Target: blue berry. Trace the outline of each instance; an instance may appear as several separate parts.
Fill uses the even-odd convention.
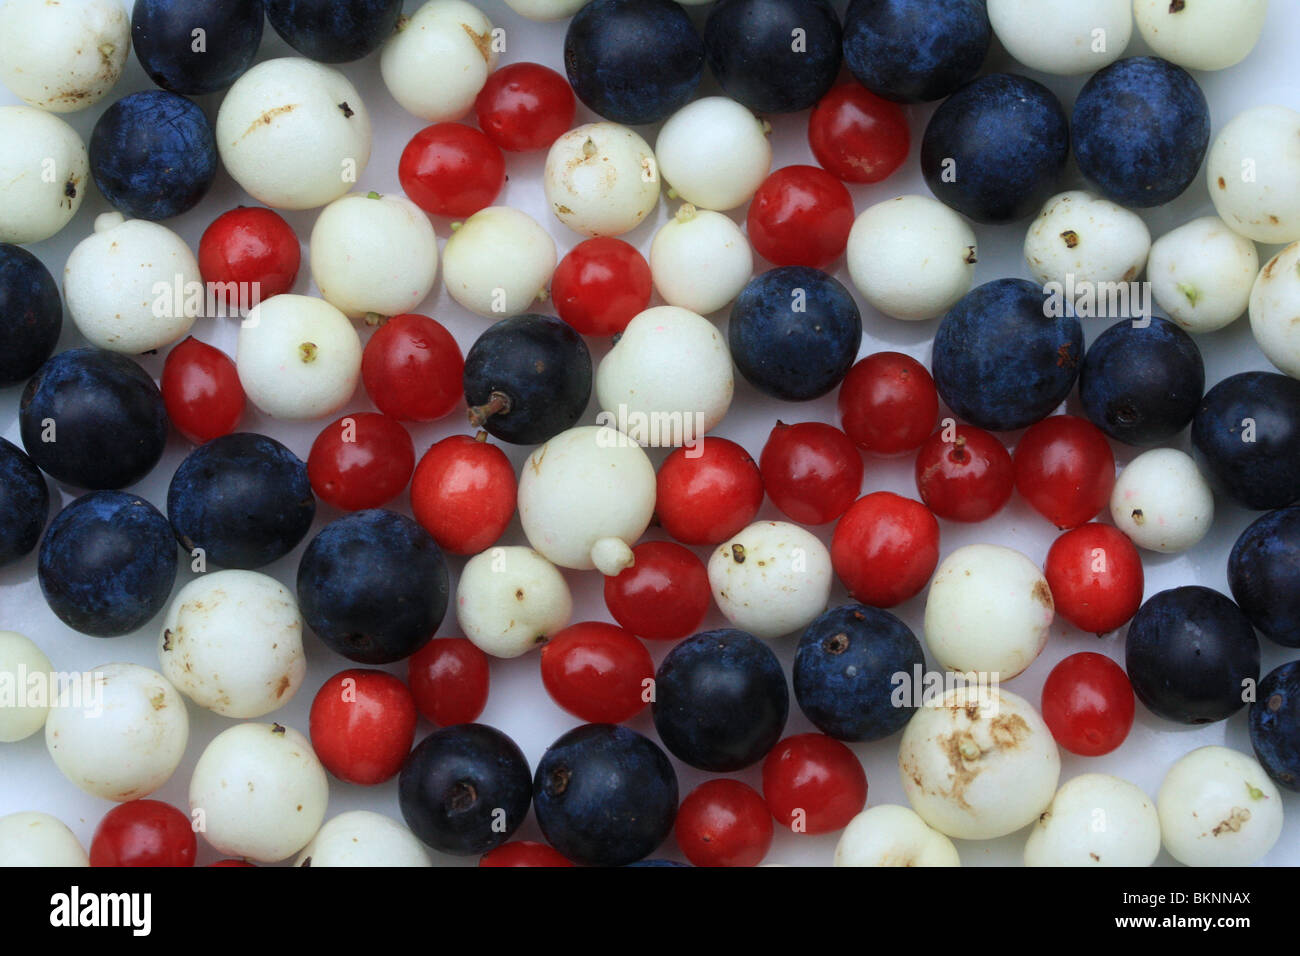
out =
[[[1252,746],[1258,760],[1273,780],[1281,786],[1293,791],[1300,791],[1300,661],[1293,661],[1282,665],[1270,672],[1259,684],[1257,698],[1251,705],[1249,713],[1249,729]]]
[[[0,438],[0,566],[10,564],[26,556],[36,547],[49,515],[49,492],[43,475],[28,455],[7,440]]]
[[[856,79],[877,95],[900,102],[924,102],[944,98],[977,75],[991,45],[992,31],[984,0],[946,0],[942,4],[926,0],[851,0],[846,13],[844,29],[844,60]]]
[[[273,29],[297,51],[312,60],[327,63],[339,63],[357,60],[378,49],[395,32],[402,8],[402,0],[266,0],[266,12]]]
[[[22,247],[0,242],[0,387],[7,387],[25,381],[49,358],[57,344],[62,327],[62,307],[57,285],[48,270],[40,260]]]
[[[1300,500],[1300,381],[1276,373],[1255,371],[1236,374],[1215,385],[1204,397],[1192,424],[1192,440],[1203,470],[1214,485],[1238,504],[1260,511],[1285,507]]]
[[[198,95],[225,90],[253,65],[263,31],[264,12],[262,0],[136,0],[131,17],[132,41],[137,58],[154,83],[166,90],[184,95]],[[203,31],[201,45],[195,35],[196,29]]]
[[[1300,647],[1300,506],[1270,512],[1258,518],[1242,532],[1231,551],[1228,562],[1228,580],[1233,597],[1258,630],[1276,643],[1289,647]]]

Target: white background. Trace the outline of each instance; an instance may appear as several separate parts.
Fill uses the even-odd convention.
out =
[[[36,555],[0,570],[0,629],[21,631],[37,641],[59,671],[86,669],[127,660],[157,669],[156,642],[162,615],[134,634],[105,641],[70,631],[48,610],[35,580]],[[1171,763],[1196,747],[1218,743],[1250,753],[1245,709],[1224,722],[1192,729],[1155,718],[1140,705],[1132,734],[1114,754],[1092,759],[1063,754],[1061,782],[1085,772],[1109,772],[1134,782],[1153,797]],[[1289,2],[1274,2],[1261,43],[1244,64],[1220,73],[1196,74],[1210,102],[1214,133],[1245,107],[1273,103],[1300,108],[1295,61],[1300,31]],[[0,815],[29,809],[48,812],[68,823],[86,845],[110,802],[83,793],[60,775],[38,734],[20,743],[0,745]],[[579,721],[557,708],[540,685],[536,653],[492,664],[492,692],[481,720],[512,735],[535,767],[547,745]],[[397,165],[403,146],[425,123],[399,109],[382,84],[376,55],[343,67],[369,109],[375,130],[375,150],[356,190],[398,192]],[[1225,561],[1234,539],[1255,515],[1221,501],[1212,532],[1191,552],[1171,557],[1145,553],[1146,594],[1194,582],[1227,592]],[[756,458],[774,421],[835,420],[834,394],[807,404],[787,404],[759,395],[738,377],[736,401],[716,433],[740,442]],[[975,527],[942,523],[942,556],[967,543],[988,542],[1017,548],[1041,564],[1057,532],[1018,498],[997,518]],[[505,33],[507,48],[501,62],[537,61],[561,71],[565,23],[538,24],[520,17],[498,0],[483,0],[481,7]],[[1081,650],[1099,651],[1123,662],[1124,631],[1099,639],[1057,619],[1042,657],[1007,687],[1038,705],[1043,681],[1058,660]],[[507,154],[508,183],[498,202],[525,210],[552,231],[562,255],[583,239],[552,218],[539,185],[544,154]],[[1243,319],[1226,330],[1199,338],[1209,386],[1242,369],[1269,368]],[[861,356],[886,349],[905,352],[927,363],[936,322],[904,323],[880,315],[861,302],[864,326]],[[1021,257],[1025,224],[980,228],[976,283],[1029,274]],[[308,633],[305,640],[309,667],[306,682],[293,700],[269,717],[306,732],[310,699],[328,676],[352,665]],[[932,105],[908,109],[914,149],[903,169],[883,184],[850,187],[857,210],[904,193],[927,193],[916,156]],[[905,802],[896,768],[897,737],[852,747],[867,768],[870,805]],[[208,741],[233,722],[190,705],[191,738],[183,763],[155,797],[185,808],[192,767]],[[91,232],[94,217],[110,207],[92,188],[75,219],[55,238],[30,247],[58,279],[72,247]],[[222,170],[212,191],[195,210],[167,223],[195,249],[202,231],[217,215],[249,199]],[[395,782],[368,789],[332,780],[328,815],[368,807],[400,819]],[[838,835],[800,836],[778,830],[767,862],[829,865]],[[1154,237],[1212,210],[1203,176],[1173,206],[1142,212]],[[813,161],[806,143],[806,113],[773,117],[774,168]],[[465,351],[489,323],[455,305],[439,286],[419,310],[447,325]],[[291,425],[271,421],[250,407],[240,429],[274,435],[304,459],[323,422]],[[956,843],[965,865],[1020,864],[1026,831],[996,841]],[[911,459],[867,461],[863,491],[888,490],[915,497]],[[191,446],[173,433],[162,463],[133,490],[165,510],[167,481]],[[64,117],[85,137],[113,99],[151,86],[132,53],[125,75],[107,99],[86,111]],[[565,572],[575,595],[575,620],[608,619],[597,573]],[[1300,795],[1286,793],[1287,828],[1265,864],[1300,863]],[[1016,66],[996,43],[985,69],[1029,73],[1059,94],[1068,110],[1086,78],[1049,78]],[[462,407],[440,423],[412,428],[418,455],[443,436],[468,431]],[[199,319],[193,333],[233,354],[238,326],[234,319]],[[17,410],[21,387],[0,390],[0,434],[19,445]],[[306,245],[316,211],[286,214],[304,244],[304,266],[294,291],[315,294],[307,267]],[[624,237],[646,253],[655,229],[678,205],[665,199],[655,216]],[[301,548],[264,570],[292,587]],[[894,610],[920,635],[924,593]],[[1263,673],[1298,655],[1263,640]],[[258,60],[292,53],[267,25]],[[676,762],[682,796],[709,776]],[[792,696],[787,735],[814,729],[799,711]],[[773,642],[788,673],[797,635]],[[322,502],[311,534],[340,514]],[[514,839],[542,839],[531,814]],[[654,738],[649,708],[629,725]],[[59,350],[83,343],[68,319]],[[214,121],[222,94],[197,99]],[[372,410],[362,388],[344,411]],[[140,359],[155,379],[161,372],[163,355]],[[1111,320],[1084,321],[1089,343]],[[1085,185],[1072,165],[1060,190]],[[759,787],[758,766],[733,776]],[[502,543],[525,543],[516,520]],[[1127,55],[1149,53],[1136,31]],[[517,467],[530,449],[504,446]],[[683,859],[671,837],[658,855]],[[200,839],[200,864],[220,857]],[[450,232],[448,221],[434,220],[441,246]],[[456,635],[456,621],[449,615],[437,635]],[[435,855],[438,863],[464,865],[476,860]],[[707,72],[699,95],[718,92]],[[662,642],[650,642],[657,663],[668,649]],[[464,559],[449,560],[453,586]],[[722,626],[725,621],[713,610],[704,626]],[[66,504],[76,493],[63,487],[54,492]],[[1135,452],[1116,446],[1121,467]],[[406,493],[391,506],[410,514]],[[701,26],[707,8],[687,8]],[[849,600],[837,584],[831,606]],[[841,258],[834,273],[851,287]],[[759,517],[782,517],[766,502]],[[596,118],[580,104],[578,123]],[[597,360],[608,344],[590,340]],[[184,563],[175,588],[192,577]],[[829,543],[831,524],[814,530]],[[1261,264],[1277,250],[1261,246]],[[416,740],[434,729],[422,721]],[[0,105],[17,101],[0,89]],[[712,318],[725,328],[726,309]],[[641,130],[653,146],[655,129]],[[1186,433],[1172,445],[1187,448]],[[404,678],[405,665],[388,668]]]

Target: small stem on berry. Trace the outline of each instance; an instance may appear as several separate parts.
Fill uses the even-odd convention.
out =
[[[507,414],[511,409],[511,399],[502,392],[494,391],[490,394],[489,401],[482,405],[471,407],[468,412],[469,423],[476,428],[481,428],[493,414]]]

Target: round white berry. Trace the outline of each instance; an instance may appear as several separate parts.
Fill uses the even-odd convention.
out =
[[[1253,284],[1259,271],[1258,254],[1254,243],[1231,229],[1217,215],[1192,220],[1162,236],[1153,243],[1148,260],[1147,272],[1155,302],[1175,323],[1191,333],[1211,332],[1227,326],[1245,313]]]
[[[0,868],[16,867],[89,867],[89,860],[86,851],[71,830],[55,817],[40,812],[20,812],[0,817]]]
[[[571,593],[563,576],[551,562],[529,547],[502,546],[480,553],[467,562],[459,578],[456,595],[456,610],[459,627],[468,639],[486,653],[499,658],[514,658],[539,647],[552,635],[568,624],[573,608]]]
[[[836,847],[833,864],[837,867],[956,867],[961,865],[958,852],[948,837],[931,827],[912,809],[898,805],[881,804],[863,811],[852,819],[842,833]]]
[[[675,195],[699,208],[722,211],[736,208],[751,199],[771,169],[772,150],[767,127],[746,108],[729,97],[715,96],[699,99],[681,108],[665,121],[656,140],[655,153],[660,173]]]
[[[386,816],[370,811],[361,810],[342,813],[325,823],[316,835],[298,856],[295,866],[302,867],[432,867],[432,862],[424,846],[405,826]]]
[[[1233,230],[1255,241],[1272,244],[1286,243],[1300,239],[1300,112],[1278,105],[1252,107],[1239,114],[1223,128],[1211,147],[1207,160],[1208,186],[1216,211]]]
[[[1258,762],[1248,755],[1220,746],[1207,746],[1189,752],[1171,767],[1160,788],[1156,800],[1164,846],[1177,861],[1189,866],[1247,866],[1265,857],[1279,839],[1283,824],[1283,803],[1280,793]]]
[[[1090,773],[1072,779],[1061,787],[1030,833],[1024,852],[1025,865],[1033,867],[1086,866],[1124,867],[1146,867],[1152,865],[1159,854],[1161,845],[1160,821],[1154,803],[1141,789],[1126,781],[1108,774]]]
[[[530,20],[546,22],[565,19],[577,13],[589,0],[506,0],[507,5],[518,14]]]
[[[764,639],[771,640],[803,629],[826,609],[833,577],[829,553],[822,541],[803,528],[787,522],[760,521],[750,525],[713,550],[707,568],[712,594],[720,611],[734,626]]]
[[[977,251],[976,237],[970,225],[950,208],[926,196],[906,195],[871,206],[857,217],[849,236],[846,254],[848,270],[854,284],[869,304],[886,315],[903,320],[927,320],[944,314],[969,290],[973,280]]]
[[[90,182],[88,153],[80,136],[68,123],[49,113],[27,106],[0,106],[0,242],[20,244],[38,242],[55,235],[73,218],[80,206]]]
[[[99,102],[118,81],[131,46],[130,22],[120,0],[77,0],[53,3],[48,0],[9,0],[0,6],[0,81],[28,105],[57,113],[77,112]]]
[[[543,185],[547,201],[554,215],[568,227],[586,236],[617,236],[635,228],[657,207],[660,194],[659,173],[651,147],[639,134],[624,126],[609,122],[598,122],[577,127],[560,136],[550,147],[544,168]]]
[[[22,634],[10,631],[0,631],[0,743],[16,742],[32,736],[44,726],[50,708],[53,673],[50,661],[35,643]]]
[[[252,309],[240,328],[236,358],[240,380],[250,402],[267,415],[283,420],[309,420],[324,417],[342,408],[350,400],[359,378],[362,348],[359,336],[345,315],[326,301],[306,296],[284,294],[265,300]]]
[[[1048,200],[1027,232],[1023,253],[1033,276],[1043,284],[1055,282],[1065,285],[1072,276],[1075,283],[1131,282],[1139,276],[1146,264],[1151,242],[1149,230],[1141,218],[1131,211],[1085,191],[1069,191]]]
[[[404,110],[427,121],[438,122],[458,120],[470,111],[489,74],[496,68],[498,55],[492,23],[478,8],[461,0],[430,0],[409,17],[399,21],[398,30],[384,45],[380,59],[381,76],[390,93]]]
[[[267,723],[242,723],[223,731],[208,744],[196,763],[189,788],[189,807],[209,843],[224,854],[270,864],[287,858],[304,848],[321,827],[329,797],[327,775],[306,737],[294,729]]]
[[[1138,455],[1120,473],[1112,490],[1109,511],[1117,528],[1129,536],[1139,548],[1162,553],[1178,553],[1191,548],[1203,538],[1214,520],[1214,499],[1211,489],[1192,458],[1182,451],[1168,448],[1155,448]]]
[[[658,229],[651,244],[649,263],[655,287],[666,303],[704,315],[719,311],[737,296],[753,274],[753,256],[748,240],[734,220],[720,213],[698,209],[687,202],[679,208],[675,216]]]
[[[1255,46],[1262,33],[1267,14],[1268,0],[1239,0],[1229,3],[1194,0],[1190,2],[1172,2],[1168,0],[1134,0],[1134,15],[1138,28],[1154,54],[1190,70],[1214,71],[1231,67],[1245,58]]]
[[[354,85],[336,69],[298,57],[272,59],[255,65],[235,82],[221,103],[215,131],[222,164],[239,185],[258,201],[277,208],[297,210],[319,207],[347,193],[369,161],[373,136],[368,113]]]
[[[996,35],[1011,56],[1029,68],[1056,75],[1076,75],[1095,72],[1117,60],[1128,46],[1133,30],[1132,0],[1090,0],[1082,3],[1077,0],[989,0],[987,7],[989,19]]]
[[[548,232],[526,213],[509,207],[495,206],[482,209],[455,228],[443,251],[444,283],[453,300],[479,315],[498,319],[528,311],[544,292],[556,267],[557,251],[554,240]]]
[[[1300,378],[1300,308],[1300,242],[1292,244],[1275,256],[1260,273],[1252,291],[1249,308],[1252,331],[1261,350],[1276,367],[1292,377]]]

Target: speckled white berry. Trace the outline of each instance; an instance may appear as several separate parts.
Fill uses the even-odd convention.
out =
[[[82,110],[100,101],[119,79],[131,45],[130,23],[121,0],[8,0],[0,6],[0,81],[28,105],[55,113],[67,113]]]
[[[432,862],[424,846],[405,826],[386,816],[371,811],[360,810],[343,813],[326,822],[312,840],[300,853],[294,865],[300,867],[432,867]]]
[[[26,106],[0,106],[0,242],[21,243],[39,242],[56,234],[70,221],[79,209],[90,182],[88,152],[79,134],[60,118],[42,110]]]
[[[486,653],[499,658],[513,658],[540,647],[553,634],[565,627],[571,618],[573,606],[570,590],[563,576],[553,564],[531,548],[516,546],[493,547],[469,559],[459,577],[456,595],[457,622],[467,638]]]
[[[1181,450],[1157,448],[1145,452],[1133,459],[1120,473],[1113,488],[1110,503],[1111,516],[1117,528],[1129,536],[1139,548],[1162,553],[1176,553],[1187,550],[1199,542],[1209,530],[1214,518],[1214,498],[1210,488],[1193,459]]]
[[[1175,2],[1168,0],[1134,0],[1134,17],[1139,30],[1154,54],[1190,70],[1212,71],[1225,69],[1242,61],[1253,49],[1261,36],[1267,15],[1268,0],[1191,0]]]
[[[715,96],[701,98],[681,108],[665,121],[655,142],[655,154],[661,175],[675,195],[699,208],[722,211],[736,208],[751,199],[770,171],[773,156],[768,127],[744,106],[727,97]]]
[[[1244,110],[1223,127],[1208,153],[1206,166],[1209,191],[1217,212],[1232,229],[1255,241],[1272,244],[1286,243],[1300,239],[1300,112],[1280,105],[1263,105]]]
[[[491,72],[497,67],[498,53],[491,22],[478,8],[461,0],[429,0],[408,17],[399,21],[398,30],[384,45],[380,59],[380,68],[383,81],[398,104],[409,113],[431,122],[455,121],[468,113]]]
[[[707,567],[712,594],[721,613],[736,627],[764,639],[771,640],[803,629],[826,609],[833,577],[829,553],[822,541],[806,530],[792,523],[776,521],[760,521],[750,525],[712,551]]]
[[[1156,305],[1173,321],[1188,332],[1201,333],[1215,331],[1232,323],[1246,312],[1251,290],[1259,270],[1259,258],[1255,243],[1232,230],[1216,215],[1191,221],[1158,238],[1152,246],[1148,260],[1147,272]]]
[[[444,284],[453,299],[469,310],[483,316],[498,319],[529,311],[545,291],[556,266],[558,254],[554,240],[546,230],[526,213],[509,207],[493,206],[479,211],[455,228],[443,251]]]
[[[753,274],[753,254],[747,238],[733,219],[720,213],[699,209],[686,202],[656,233],[649,252],[649,263],[655,287],[666,303],[704,315],[719,311],[737,296]]]
[[[1300,242],[1292,244],[1278,254],[1261,270],[1251,294],[1249,310],[1251,327],[1256,341],[1263,353],[1278,369],[1295,378],[1300,378]]]
[[[1028,230],[1023,253],[1033,276],[1041,283],[1066,283],[1072,275],[1074,283],[1132,282],[1141,274],[1146,264],[1151,242],[1149,230],[1138,214],[1085,191],[1068,191],[1048,200]]]
[[[548,205],[559,220],[573,230],[587,236],[617,236],[635,228],[656,208],[660,195],[659,170],[651,147],[639,134],[624,126],[609,122],[598,122],[580,126],[561,135],[550,147],[543,172],[543,186]]]
[[[842,833],[836,848],[833,863],[837,867],[956,867],[961,865],[959,854],[950,839],[930,826],[912,809],[894,804],[882,804],[867,809],[853,818]]]
[[[45,723],[51,703],[51,692],[55,689],[50,661],[38,646],[23,634],[10,631],[0,631],[0,743],[10,743],[26,739],[41,730]]]
[[[66,825],[54,817],[40,812],[20,812],[0,817],[0,868],[15,867],[89,867],[88,855],[78,839]]]
[[[1020,63],[1029,68],[1056,75],[1076,75],[1095,72],[1117,60],[1127,48],[1133,32],[1132,0],[989,0],[987,10],[994,32],[1008,52]]]
[[[1245,754],[1220,746],[1207,746],[1189,752],[1171,767],[1157,794],[1157,807],[1164,846],[1175,859],[1188,866],[1248,866],[1266,856],[1280,838],[1283,825],[1283,802],[1279,791],[1256,760]]]
[[[1141,789],[1126,781],[1108,774],[1090,773],[1073,778],[1061,787],[1030,833],[1024,852],[1025,865],[1035,867],[1090,866],[1113,867],[1146,867],[1152,865],[1159,854],[1161,845],[1160,821],[1154,803]]]

